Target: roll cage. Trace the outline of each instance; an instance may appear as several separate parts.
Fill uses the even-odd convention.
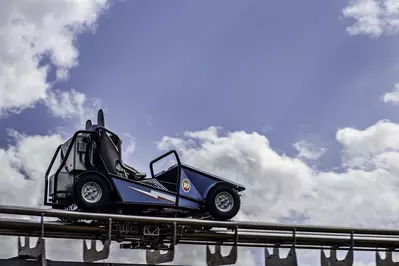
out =
[[[177,196],[176,199],[176,207],[178,206],[180,195],[181,163],[179,156],[175,150],[171,150],[156,158],[150,162],[150,170],[152,178],[148,179],[143,179],[146,175],[139,172],[134,168],[124,163],[122,157],[122,141],[118,135],[110,130],[102,126],[94,126],[94,130],[77,130],[74,134],[68,141],[69,145],[64,153],[62,149],[64,144],[59,145],[56,150],[49,165],[45,174],[45,182],[44,205],[51,206],[58,205],[58,190],[59,176],[63,169],[69,171],[67,164],[68,159],[73,149],[85,152],[85,158],[80,160],[88,169],[80,171],[73,171],[73,185],[77,176],[81,173],[85,171],[95,170],[105,174],[107,180],[113,189],[111,177],[125,179],[149,188],[154,188],[154,186],[146,183],[147,180],[156,179],[157,175],[154,174],[153,165],[158,161],[172,154],[176,157],[177,177],[173,185],[177,187],[174,192],[158,186],[158,189],[165,190]],[[61,162],[53,176],[53,181],[50,188],[49,183],[49,175],[59,153],[61,153]],[[101,143],[101,138],[107,137],[102,134],[109,134],[109,138],[115,146],[113,150],[101,150],[107,147]],[[117,160],[115,167],[110,166],[109,156],[111,152],[116,152]],[[87,142],[84,144],[78,143],[76,148],[77,139],[82,136]],[[49,195],[49,188],[53,192],[50,200]],[[110,145],[109,141],[106,145]],[[96,149],[100,149],[97,153]]]

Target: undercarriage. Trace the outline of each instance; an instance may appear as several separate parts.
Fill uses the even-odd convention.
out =
[[[188,218],[204,220],[213,220],[212,216],[205,212],[194,211],[190,211],[174,208],[146,208],[134,206],[128,206],[121,204],[117,205],[112,205],[107,208],[95,211],[97,213],[103,213],[116,214],[129,215],[150,216],[157,217],[184,218]],[[57,208],[52,208],[62,210],[78,212],[82,212],[87,211],[81,209],[75,204],[71,204],[67,206],[61,206]]]
[[[171,224],[157,225],[146,225],[138,223],[115,221],[111,223],[106,221],[85,220],[69,218],[58,218],[60,222],[74,224],[89,224],[93,226],[97,226],[108,229],[111,224],[111,235],[113,236],[113,240],[120,243],[120,249],[134,249],[157,250],[172,250],[182,236],[188,233],[192,234],[199,230],[209,230],[209,227],[195,226],[169,225]],[[111,208],[106,210],[101,210],[101,213],[147,216],[160,217],[187,218],[208,220],[212,220],[212,217],[206,214],[201,216],[196,213],[182,212],[184,211],[173,209],[167,209],[161,210],[157,209],[135,210],[128,210],[125,208],[115,209],[117,208]],[[70,205],[61,209],[68,211],[80,212],[79,208],[75,205]]]

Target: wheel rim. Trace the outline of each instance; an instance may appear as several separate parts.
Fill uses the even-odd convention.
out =
[[[231,194],[227,192],[221,192],[217,194],[215,200],[215,204],[217,209],[222,212],[228,212],[233,208],[234,204],[234,200]]]
[[[102,195],[102,190],[99,184],[98,184],[94,182],[87,182],[82,186],[81,193],[83,199],[87,202],[92,204],[97,202],[101,199]]]

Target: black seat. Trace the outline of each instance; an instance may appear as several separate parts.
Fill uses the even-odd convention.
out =
[[[131,179],[162,189],[167,190],[166,188],[155,179],[150,178],[148,179],[142,179],[141,177],[145,176],[145,174],[140,173],[134,168],[123,163],[120,152],[121,146],[118,142],[118,138],[114,136],[110,136],[108,133],[100,129],[97,141],[98,148],[99,154],[98,154],[102,161],[107,171],[111,174],[119,176],[124,178]]]
[[[120,171],[117,170],[118,161],[120,161],[120,157],[118,147],[115,146],[115,145],[109,136],[105,131],[101,130],[98,135],[97,141],[96,141],[98,149],[98,154],[104,165],[107,171],[111,174],[126,177],[121,167]]]

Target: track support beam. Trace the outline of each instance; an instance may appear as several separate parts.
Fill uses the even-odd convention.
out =
[[[172,262],[174,258],[174,246],[171,246],[171,249],[162,254],[160,250],[146,250],[146,262],[151,265],[163,263]]]
[[[207,245],[206,252],[207,265],[210,266],[228,265],[232,265],[236,263],[237,259],[237,246],[235,245],[231,247],[230,253],[226,256],[222,256],[221,251],[221,246],[219,245],[215,245],[215,253],[211,253],[209,246],[210,245]]]
[[[385,252],[386,256],[385,259],[382,259],[377,249],[376,254],[376,266],[399,266],[399,262],[394,262],[392,256],[392,251],[390,251],[386,250]]]
[[[22,237],[18,236],[18,258],[27,259],[33,259],[41,263],[42,266],[46,266],[47,264],[45,249],[44,230],[44,216],[42,213],[41,218],[41,233],[36,243],[35,247],[31,248],[30,247],[30,240],[28,236],[24,236],[24,245],[21,244],[21,238]]]
[[[349,249],[344,259],[342,260],[338,260],[337,258],[336,249],[333,249],[333,247],[330,251],[330,257],[327,257],[323,249],[321,251],[321,266],[353,266],[353,265],[354,258],[353,249]]]
[[[18,257],[23,258],[45,261],[45,244],[44,240],[40,236],[38,239],[36,243],[35,247],[30,248],[30,241],[29,237],[24,237],[24,245],[21,244],[21,237],[18,237]]]
[[[91,240],[91,247],[89,248],[87,247],[86,240],[83,240],[83,261],[86,262],[93,262],[105,259],[109,257],[111,241],[111,239],[112,221],[110,217],[109,221],[108,234],[107,238],[103,243],[103,248],[101,251],[97,251],[96,246],[96,240]]]
[[[298,266],[297,259],[296,250],[294,246],[289,250],[287,257],[285,258],[281,258],[279,252],[279,248],[274,246],[273,250],[273,254],[270,254],[267,248],[265,248],[265,265],[270,266]]]

